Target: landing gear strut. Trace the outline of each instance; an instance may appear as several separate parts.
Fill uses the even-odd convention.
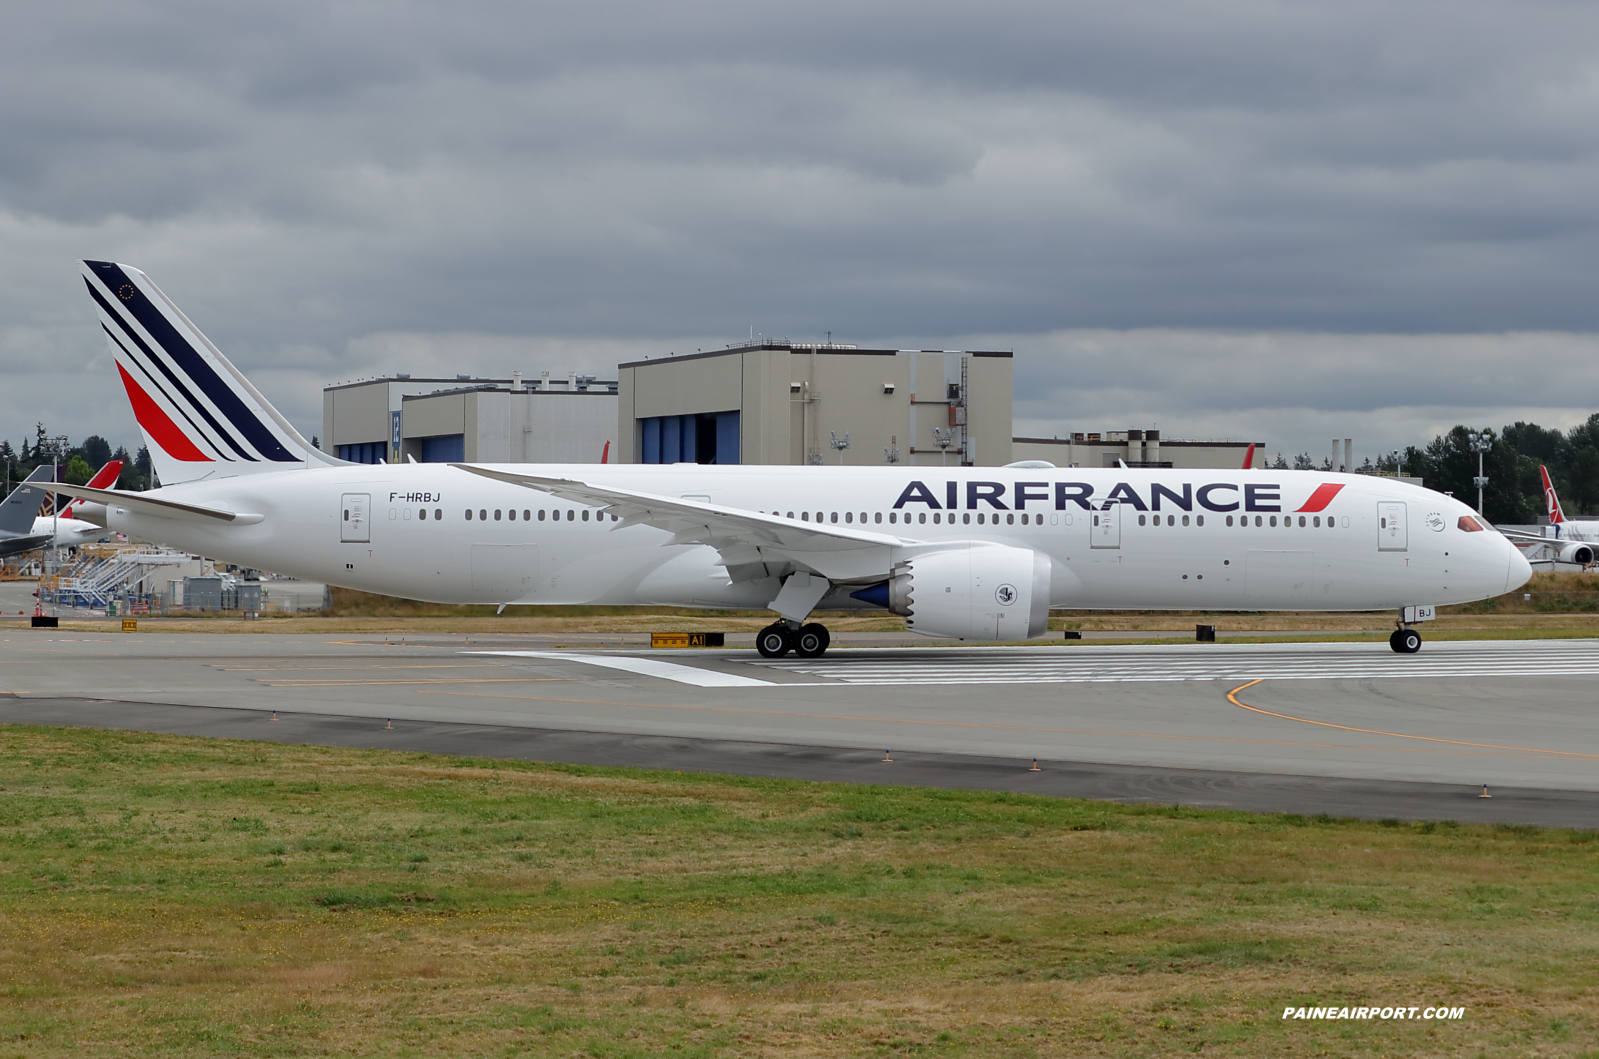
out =
[[[1401,625],[1390,637],[1390,645],[1393,651],[1400,653],[1414,654],[1420,650],[1422,642],[1419,632],[1412,628],[1408,628]]]
[[[830,634],[824,625],[811,623],[795,628],[787,621],[779,621],[761,630],[757,635],[756,642],[757,650],[763,657],[772,658],[780,657],[792,650],[800,657],[809,658],[820,657],[830,644]]]

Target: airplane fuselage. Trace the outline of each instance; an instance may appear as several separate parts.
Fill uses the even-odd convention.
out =
[[[1253,610],[1368,610],[1471,601],[1503,593],[1526,581],[1527,562],[1493,529],[1468,530],[1471,508],[1442,494],[1366,476],[1297,471],[1037,468],[542,465],[539,474],[877,533],[923,543],[979,541],[1032,549],[1051,559],[1050,606],[1062,608]],[[781,586],[775,577],[733,580],[711,546],[665,544],[671,535],[646,525],[622,526],[599,508],[563,501],[535,489],[493,481],[445,464],[369,465],[252,474],[185,483],[145,495],[261,516],[251,526],[168,518],[111,506],[108,527],[231,562],[377,593],[445,603],[650,604],[713,608],[765,608]],[[833,590],[820,607],[860,606],[847,592],[891,572],[888,565]]]

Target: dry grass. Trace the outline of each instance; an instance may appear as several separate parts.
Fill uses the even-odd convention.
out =
[[[0,1055],[402,1054],[643,1056],[1066,1055],[1579,1055],[1599,1044],[1599,837],[1589,833],[1353,822],[993,795],[533,765],[118,733],[0,728]],[[1283,1023],[1285,1005],[1465,1005],[1461,1022]]]

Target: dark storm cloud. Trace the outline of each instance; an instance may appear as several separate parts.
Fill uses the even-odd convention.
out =
[[[1538,409],[1570,418],[1599,395],[1570,384],[1557,393],[1525,369],[1548,343],[1529,335],[1599,330],[1594,284],[1599,9],[1573,4],[697,4],[113,3],[44,5],[12,12],[0,44],[0,361],[13,382],[0,407],[8,425],[37,413],[126,425],[75,275],[75,258],[108,255],[143,267],[308,430],[319,413],[318,384],[384,368],[597,370],[617,351],[683,349],[756,331],[951,346],[959,335],[1010,335],[1027,389],[1017,417],[1037,424],[1097,413],[1298,424],[1287,407],[1357,417],[1393,405],[1392,430],[1424,429],[1444,409]],[[1381,334],[1504,333],[1505,358],[1469,360],[1444,338],[1403,347]],[[1107,368],[1073,338],[1108,332],[1124,355]],[[1337,348],[1351,368],[1327,373],[1313,360]],[[1382,352],[1404,347],[1398,386]],[[77,373],[94,396],[68,398]],[[1180,357],[1170,336],[1199,336]],[[1309,332],[1352,335],[1326,346]],[[1039,406],[1039,392],[1077,395]],[[1254,333],[1274,351],[1256,361]]]

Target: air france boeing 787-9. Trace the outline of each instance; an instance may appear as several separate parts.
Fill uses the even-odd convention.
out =
[[[90,260],[83,274],[163,487],[144,493],[65,486],[79,516],[136,536],[237,563],[378,593],[446,603],[661,605],[772,610],[778,618],[756,637],[762,654],[818,656],[829,646],[828,630],[808,618],[816,609],[881,608],[901,616],[915,632],[970,641],[1015,641],[1042,635],[1050,608],[1343,611],[1397,609],[1394,650],[1413,653],[1422,641],[1411,625],[1436,605],[1476,600],[1516,589],[1531,575],[1527,560],[1498,532],[1452,497],[1376,477],[1301,471],[1054,468],[1044,463],[950,469],[930,467],[350,464],[314,449],[140,270]]]

